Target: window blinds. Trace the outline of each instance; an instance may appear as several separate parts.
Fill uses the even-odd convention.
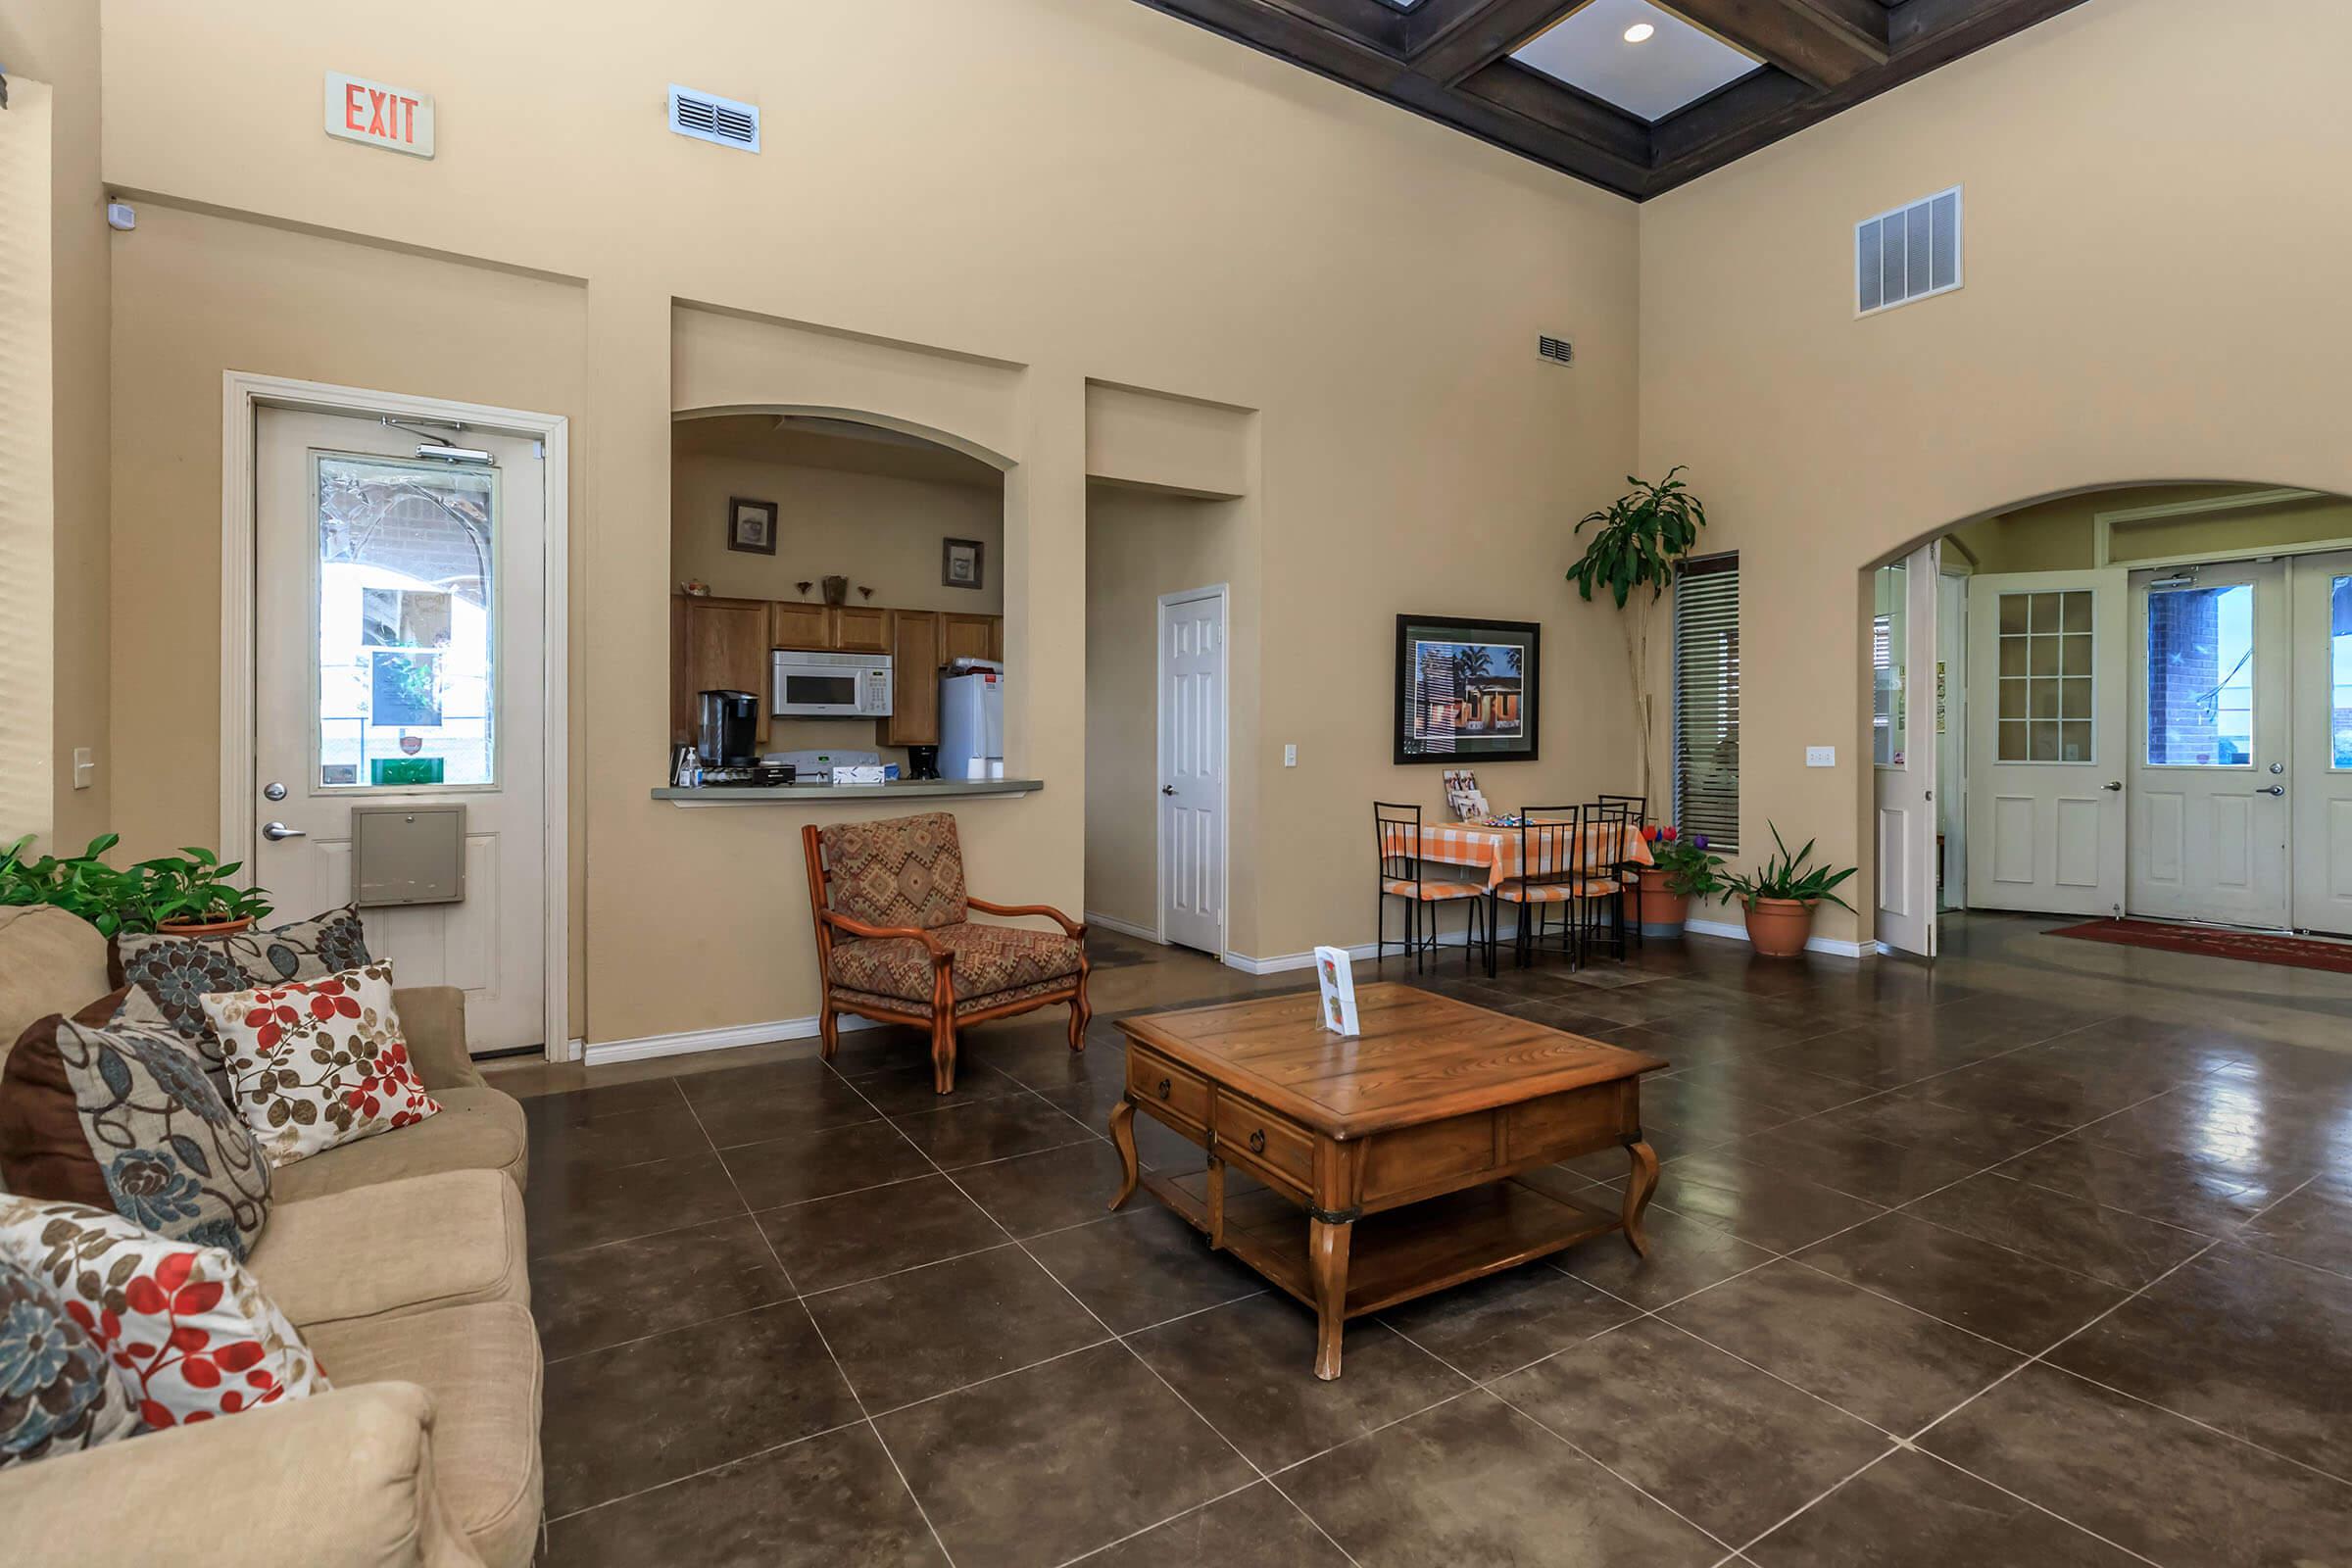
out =
[[[10,108],[0,112],[0,846],[29,832],[46,838],[53,824],[54,583],[52,416],[51,95],[46,84],[21,79],[10,82]]]
[[[1704,833],[1715,851],[1729,855],[1739,848],[1740,643],[1738,557],[1722,556],[1686,563],[1677,575],[1674,592],[1674,777],[1677,825],[1686,833]]]

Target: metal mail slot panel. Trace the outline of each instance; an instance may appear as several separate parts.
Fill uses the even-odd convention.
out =
[[[425,806],[357,807],[352,809],[352,902],[363,907],[457,903],[465,899],[466,805],[454,804]]]

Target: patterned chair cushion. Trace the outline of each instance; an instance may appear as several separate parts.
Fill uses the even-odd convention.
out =
[[[1071,984],[1069,976],[1055,980],[976,998],[958,996],[955,1011],[959,1018],[986,1008],[994,1008],[1032,998],[1051,997],[1059,1000],[1066,998]],[[920,1014],[929,1012],[928,1000],[918,1004],[906,1000],[836,987],[830,993],[838,1008],[855,1011],[865,1005]]]
[[[254,1134],[220,1096],[195,1052],[167,1030],[126,1024],[91,1025],[52,1015],[27,1028],[0,1070],[0,1178],[15,1194],[103,1207],[163,1236],[221,1249],[241,1261],[264,1227],[271,1202],[270,1165]]]
[[[120,1016],[125,1021],[169,1028],[197,1050],[223,1100],[233,1102],[235,1090],[222,1063],[220,1043],[199,1003],[203,995],[247,990],[287,981],[317,979],[370,962],[361,919],[352,908],[340,908],[304,921],[266,930],[252,929],[221,936],[189,937],[159,933],[122,935],[114,940],[110,953],[112,984],[132,986]]]
[[[824,859],[831,876],[831,908],[844,916],[872,926],[932,929],[963,923],[968,918],[964,875],[955,817],[942,811],[901,818],[827,826],[819,834]]]
[[[1002,993],[1049,988],[1077,974],[1082,958],[1082,945],[1066,935],[1006,926],[962,923],[934,929],[934,937],[952,953],[951,972],[959,1011],[973,999],[995,999]],[[926,1004],[932,997],[932,963],[923,944],[912,938],[896,938],[836,944],[832,956],[831,982],[844,989]]]
[[[139,1425],[126,1389],[95,1336],[69,1315],[64,1297],[26,1269],[0,1258],[0,1467],[91,1447],[134,1433]]]
[[[1436,902],[1482,896],[1487,890],[1483,884],[1452,880],[1420,882],[1394,878],[1383,880],[1383,891],[1390,895],[1426,902]]]

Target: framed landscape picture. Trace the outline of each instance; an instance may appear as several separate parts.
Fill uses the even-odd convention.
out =
[[[776,554],[778,508],[776,503],[735,497],[729,500],[728,549],[736,551],[772,555]]]
[[[1508,760],[1538,760],[1539,714],[1540,624],[1402,614],[1396,618],[1395,761],[1443,763],[1473,758]]]

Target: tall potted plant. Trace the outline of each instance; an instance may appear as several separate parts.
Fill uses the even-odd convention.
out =
[[[1677,940],[1683,936],[1690,899],[1714,897],[1725,890],[1722,858],[1709,853],[1709,841],[1704,834],[1682,835],[1676,827],[1651,825],[1642,830],[1653,863],[1638,870],[1638,918],[1643,939]]]
[[[1806,949],[1815,908],[1825,901],[1852,909],[1834,890],[1857,872],[1856,866],[1835,871],[1810,863],[1815,841],[1809,840],[1792,857],[1774,824],[1770,825],[1777,851],[1755,871],[1726,878],[1726,885],[1743,906],[1750,945],[1758,955],[1777,957],[1797,956]]]
[[[1628,475],[1629,493],[1578,521],[1575,532],[1581,539],[1587,526],[1598,525],[1583,554],[1566,573],[1586,601],[1592,601],[1596,586],[1608,592],[1620,611],[1640,740],[1642,794],[1646,801],[1652,793],[1651,737],[1654,701],[1650,681],[1649,640],[1657,602],[1707,522],[1702,504],[1679,477],[1684,466],[1675,466],[1662,480],[1653,483]]]

